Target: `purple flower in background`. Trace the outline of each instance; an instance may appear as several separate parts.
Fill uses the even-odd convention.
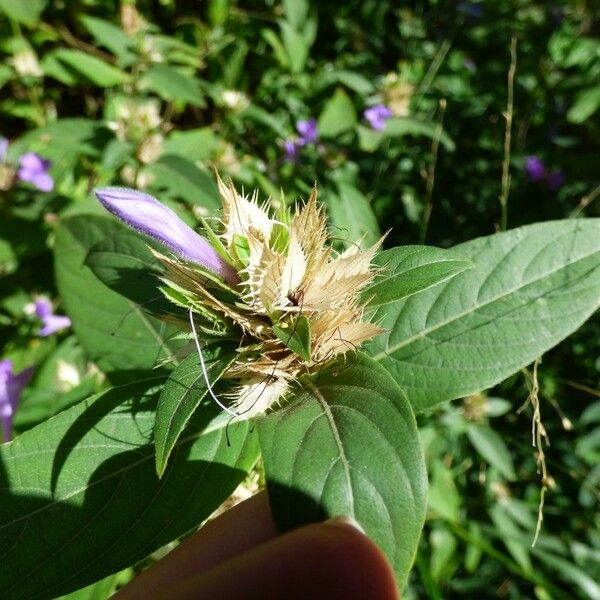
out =
[[[386,120],[392,116],[392,112],[387,106],[380,104],[365,109],[363,115],[373,129],[379,131],[384,130]]]
[[[546,176],[546,169],[544,164],[542,160],[538,157],[533,155],[526,158],[525,166],[524,170],[526,175],[530,181],[537,182],[542,181]]]
[[[35,187],[41,191],[46,192],[52,191],[54,184],[53,178],[49,175],[48,171],[51,165],[50,161],[43,158],[35,152],[29,152],[22,155],[19,160],[19,165],[18,176],[20,180],[31,183]]]
[[[299,146],[296,140],[285,140],[283,146],[284,148],[285,160],[294,161],[298,159],[299,150]]]
[[[317,123],[316,119],[312,118],[307,120],[297,121],[296,128],[300,136],[297,143],[301,146],[313,143],[318,139],[319,135],[318,130]]]
[[[565,179],[560,170],[556,169],[547,174],[546,181],[547,185],[550,190],[555,191],[564,183]]]
[[[71,320],[66,316],[53,314],[53,308],[51,302],[46,298],[39,298],[35,303],[35,314],[42,322],[42,326],[38,333],[41,337],[46,337],[54,333],[67,328],[71,326]]]
[[[234,269],[222,259],[210,243],[198,234],[178,217],[175,212],[150,195],[132,189],[116,187],[107,187],[95,190],[96,196],[105,208],[130,227],[160,242],[181,258],[201,265],[210,270],[214,271],[230,283],[236,283],[240,280]]]
[[[13,364],[11,360],[0,360],[0,427],[2,431],[2,435],[0,441],[10,441],[12,432],[12,424],[13,416],[19,402],[21,393],[24,388],[30,380],[33,373],[33,368],[26,369],[15,375],[13,371]]]

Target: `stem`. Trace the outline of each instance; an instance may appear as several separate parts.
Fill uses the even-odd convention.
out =
[[[599,185],[586,195],[582,197],[577,207],[569,216],[569,218],[574,218],[578,216],[588,205],[600,195],[600,185]]]
[[[516,70],[517,52],[517,39],[514,35],[511,40],[510,52],[511,58],[508,74],[508,90],[507,109],[504,115],[506,122],[504,141],[504,157],[502,165],[502,190],[499,199],[501,210],[501,215],[500,230],[505,231],[507,227],[507,205],[511,181],[510,164],[511,141],[514,103],[514,79]]]
[[[445,99],[439,100],[439,113],[437,126],[431,148],[432,156],[432,160],[427,173],[425,200],[425,206],[421,222],[419,238],[419,243],[423,245],[426,237],[433,205],[432,202],[432,196],[435,179],[435,171],[440,140],[443,130],[443,123],[445,111],[447,103]]]

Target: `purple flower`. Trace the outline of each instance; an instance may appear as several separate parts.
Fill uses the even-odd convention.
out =
[[[386,120],[392,116],[392,112],[387,106],[380,104],[365,109],[363,115],[373,129],[379,131],[384,130]]]
[[[48,171],[51,165],[51,161],[43,159],[40,155],[33,152],[29,152],[22,155],[19,160],[19,165],[18,176],[20,180],[31,183],[35,187],[41,191],[46,192],[52,191],[54,184],[53,178],[49,175]]]
[[[283,146],[284,148],[285,160],[290,161],[295,161],[298,159],[299,149],[300,146],[296,140],[285,140]]]
[[[533,155],[526,158],[524,171],[529,180],[533,182],[538,182],[543,180],[546,176],[546,169],[544,164],[542,160],[538,157]]]
[[[136,190],[117,187],[108,187],[95,190],[95,194],[104,207],[133,229],[151,237],[167,247],[175,254],[186,260],[197,263],[215,272],[230,283],[236,283],[240,280],[234,269],[222,259],[210,243],[198,234],[178,217],[175,212],[161,203],[152,196]]]
[[[555,191],[564,183],[565,179],[560,170],[556,169],[547,174],[546,181],[547,185],[550,190]]]
[[[41,337],[46,337],[54,333],[67,328],[71,326],[71,321],[67,316],[57,315],[53,314],[53,308],[51,302],[46,298],[39,298],[35,303],[35,314],[42,322],[42,326],[38,333]]]
[[[307,120],[297,121],[296,128],[300,136],[298,140],[298,145],[302,146],[313,143],[318,139],[319,135],[316,119],[312,118]]]
[[[13,364],[11,360],[0,360],[0,428],[2,431],[1,441],[10,441],[12,432],[12,424],[13,416],[19,402],[21,393],[24,388],[30,380],[33,373],[33,368],[29,368],[22,371],[16,375],[13,372]]]

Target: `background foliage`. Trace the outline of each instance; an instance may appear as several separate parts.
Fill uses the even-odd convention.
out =
[[[548,219],[600,214],[591,192],[598,181],[596,164],[600,106],[598,21],[591,2],[535,2],[530,0],[397,2],[376,0],[339,2],[282,1],[136,2],[36,0],[0,0],[0,134],[11,141],[2,169],[16,167],[20,156],[31,150],[52,161],[53,191],[44,193],[22,180],[0,194],[0,357],[13,359],[16,371],[36,364],[35,376],[23,393],[14,424],[17,434],[106,387],[106,377],[118,382],[119,370],[151,367],[159,357],[126,351],[116,364],[109,350],[120,343],[143,344],[144,336],[168,335],[108,295],[100,307],[92,304],[98,279],[82,266],[90,240],[82,240],[77,214],[102,213],[89,193],[95,185],[122,184],[144,188],[176,207],[193,224],[218,205],[212,168],[248,189],[259,187],[266,196],[306,197],[315,180],[341,241],[365,234],[371,241],[390,228],[386,245],[426,243],[444,247],[496,231],[500,222],[500,196],[511,37],[517,38],[508,223],[510,227]],[[406,597],[600,598],[599,486],[600,418],[600,325],[597,318],[544,357],[538,371],[543,422],[553,445],[545,449],[551,478],[544,509],[544,525],[537,545],[532,548],[541,485],[530,435],[531,408],[518,412],[532,385],[531,371],[520,373],[492,390],[417,415],[431,482],[426,526]],[[39,324],[25,309],[38,293],[59,301],[56,288],[89,276],[89,304],[57,306],[67,312],[93,310],[105,335],[107,354],[88,355],[71,332],[39,338]],[[374,130],[364,116],[365,108],[383,103],[394,112],[382,131]],[[297,122],[315,118],[319,138],[301,145]],[[542,159],[548,176],[536,179],[526,167],[529,155]],[[98,583],[103,591],[127,580],[128,573]],[[128,315],[122,322],[111,323],[110,312]],[[98,218],[98,230],[117,226]],[[558,171],[561,177],[553,183],[548,174]],[[66,226],[55,236],[58,221]]]

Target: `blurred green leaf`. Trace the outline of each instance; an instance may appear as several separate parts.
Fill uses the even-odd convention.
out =
[[[574,103],[569,110],[567,114],[567,118],[570,122],[577,123],[581,123],[585,121],[595,113],[600,107],[600,85],[585,89],[577,95]]]
[[[334,137],[353,128],[357,121],[356,111],[351,100],[344,90],[338,88],[330,99],[326,103],[318,118],[318,129],[321,136],[326,137]]]
[[[89,15],[81,15],[80,20],[84,26],[92,35],[98,44],[105,47],[118,57],[121,62],[128,63],[137,57],[131,50],[132,40],[125,34],[121,28],[109,21]]]
[[[162,98],[169,101],[175,100],[201,107],[205,106],[205,102],[198,83],[196,79],[188,73],[185,73],[170,65],[160,64],[155,64],[149,68],[147,72],[143,75],[139,83],[141,90],[151,90],[155,92]]]
[[[171,154],[162,156],[158,161],[146,167],[147,171],[155,176],[152,188],[158,190],[167,190],[176,197],[183,199],[192,204],[208,208],[216,208],[220,206],[218,189],[214,180],[208,173],[193,162],[179,155]]]
[[[281,35],[283,45],[287,54],[292,73],[301,73],[304,69],[309,53],[310,46],[307,42],[306,38],[286,21],[280,21]]]
[[[308,15],[309,7],[309,2],[306,0],[283,0],[283,6],[285,17],[292,27],[297,30],[300,30],[304,24]]]
[[[440,461],[436,460],[433,465],[432,470],[428,501],[428,509],[434,518],[442,518],[451,522],[458,522],[460,519],[460,514],[461,498],[454,482],[454,473]]]
[[[479,453],[489,464],[497,469],[503,477],[510,481],[514,481],[516,477],[514,466],[510,452],[505,443],[498,433],[489,427],[481,424],[471,424],[467,430],[467,435],[470,441]]]
[[[8,18],[31,27],[37,24],[39,18],[47,3],[47,0],[0,0],[0,12],[3,12]]]
[[[384,130],[377,131],[359,124],[357,129],[359,142],[361,149],[368,152],[372,152],[378,148],[384,140],[394,138],[400,138],[408,135],[415,136],[423,136],[434,140],[438,135],[438,126],[433,122],[423,121],[410,117],[392,117],[386,121]],[[451,151],[455,150],[455,144],[446,132],[443,129],[439,137],[440,142],[446,150]]]
[[[100,87],[112,87],[127,82],[130,77],[127,73],[105,62],[99,58],[81,51],[63,48],[59,48],[45,55],[46,67],[51,59],[58,61],[67,67],[67,71],[77,77],[77,80],[91,83]],[[55,71],[49,70],[47,74],[53,76],[58,75],[59,81],[61,76]]]
[[[490,508],[489,513],[495,527],[499,538],[504,544],[516,562],[527,573],[531,573],[533,569],[530,556],[530,545],[533,538],[534,532],[530,532],[530,539],[524,534],[505,510],[499,502]]]
[[[381,236],[378,223],[370,204],[361,192],[352,185],[343,181],[337,181],[337,193],[327,192],[326,199],[330,219],[336,230],[335,237],[346,243],[353,243],[365,235],[362,245],[366,248],[377,242]]]
[[[165,155],[178,155],[192,161],[201,161],[208,160],[212,155],[218,144],[218,140],[214,132],[209,127],[204,127],[180,132],[176,131],[170,134],[163,144],[163,151]]]

